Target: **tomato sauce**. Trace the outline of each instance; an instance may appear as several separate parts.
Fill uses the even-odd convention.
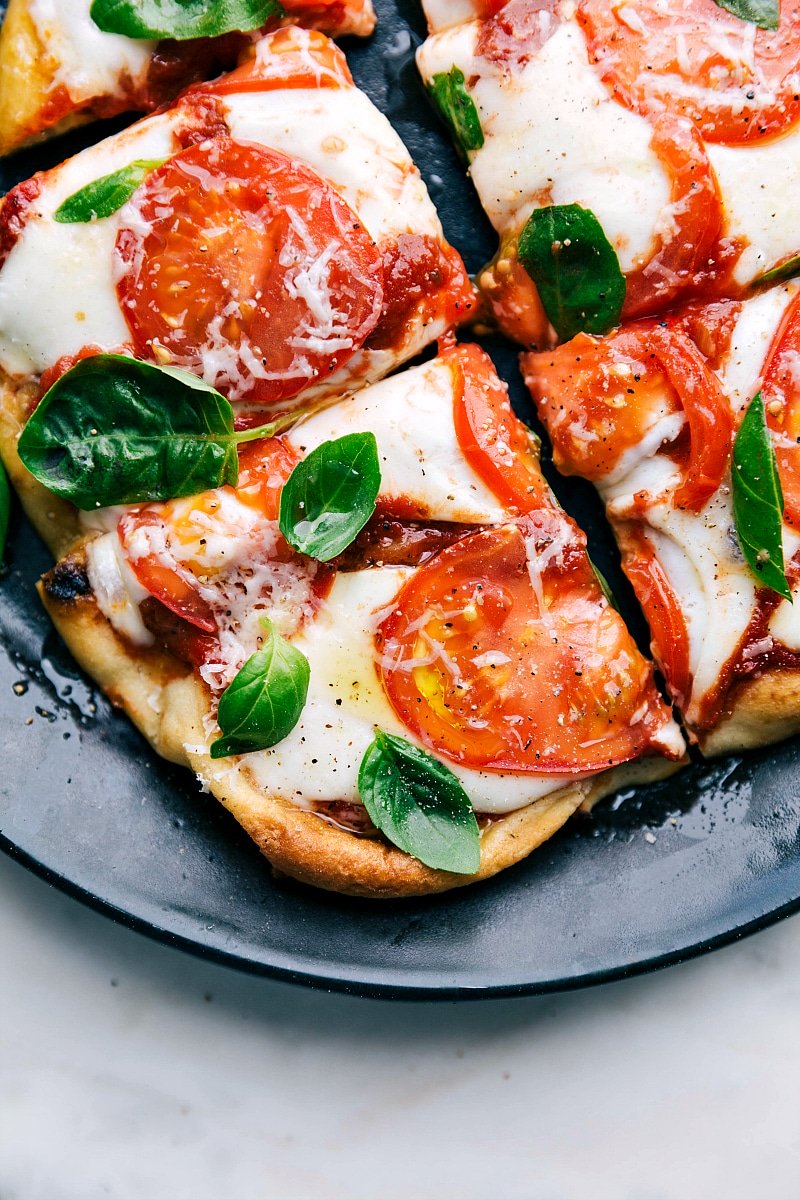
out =
[[[396,240],[385,242],[381,248],[383,268],[383,306],[378,324],[365,343],[366,350],[391,349],[402,345],[414,318],[430,313],[432,317],[442,316],[450,324],[461,323],[475,305],[475,294],[460,256],[431,235],[400,234]]]

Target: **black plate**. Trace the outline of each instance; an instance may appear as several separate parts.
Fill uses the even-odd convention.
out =
[[[489,882],[436,900],[381,904],[351,901],[273,880],[266,864],[232,819],[182,771],[160,762],[123,716],[117,715],[74,666],[37,603],[32,584],[50,561],[19,514],[14,523],[0,622],[0,708],[3,768],[0,789],[0,846],[48,879],[124,923],[192,951],[253,971],[361,994],[392,996],[449,996],[531,993],[580,986],[662,966],[716,947],[800,908],[800,745],[796,740],[766,752],[691,768],[673,780],[604,803],[591,818],[578,818],[530,859]],[[449,235],[475,270],[493,252],[493,236],[424,98],[410,55],[424,28],[415,2],[378,0],[382,28],[371,44],[348,47],[356,80],[392,118],[426,175]],[[627,603],[631,601],[591,488],[556,480],[559,497],[588,529],[598,558]],[[89,140],[86,135],[20,156],[7,167],[4,186],[59,159]],[[513,349],[498,344],[490,348],[525,410]],[[630,607],[628,615],[642,634],[639,615]]]

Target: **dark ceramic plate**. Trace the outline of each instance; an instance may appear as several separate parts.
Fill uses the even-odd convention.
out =
[[[442,997],[544,992],[594,983],[667,965],[749,933],[800,908],[800,743],[790,742],[763,753],[694,767],[663,784],[616,797],[598,808],[592,818],[578,818],[529,860],[489,882],[443,898],[405,903],[364,903],[321,894],[273,879],[265,863],[226,811],[199,790],[189,774],[163,763],[78,672],[39,607],[32,584],[50,562],[19,513],[15,515],[0,613],[0,698],[2,774],[0,785],[0,846],[49,880],[126,924],[189,950],[251,971],[365,995]],[[423,169],[450,236],[475,270],[493,252],[493,236],[427,103],[413,68],[412,52],[424,29],[415,0],[377,0],[382,29],[370,44],[348,47],[356,80],[391,117]],[[589,531],[596,556],[613,581],[640,636],[642,631],[591,488],[556,480],[558,495]],[[5,187],[80,147],[80,137],[24,155],[6,166]],[[525,411],[512,348],[495,344],[490,348]]]

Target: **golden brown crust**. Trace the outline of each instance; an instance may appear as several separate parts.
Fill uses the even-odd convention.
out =
[[[699,745],[705,756],[717,756],[772,744],[800,732],[800,670],[770,670],[756,678],[746,680],[735,687],[731,694],[725,715],[714,729],[699,736]]]

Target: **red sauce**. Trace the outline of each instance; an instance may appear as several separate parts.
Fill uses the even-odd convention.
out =
[[[216,96],[201,91],[192,93],[183,98],[179,106],[182,119],[180,128],[175,131],[174,136],[181,150],[214,138],[230,136],[230,129],[221,100]]]
[[[215,636],[201,631],[187,621],[182,619],[153,597],[148,597],[142,603],[140,609],[143,623],[152,634],[161,647],[189,666],[197,668],[212,660],[219,651],[219,642]]]
[[[316,802],[311,811],[325,822],[349,833],[364,837],[376,838],[380,836],[379,832],[370,819],[363,805],[341,801],[334,802]]]
[[[34,177],[16,186],[7,194],[0,209],[0,268],[2,267],[25,227],[33,205],[41,193],[41,174]]]
[[[449,324],[461,323],[475,304],[475,295],[460,256],[436,238],[427,235],[401,234],[396,241],[387,242],[382,249],[384,276],[384,295],[382,312],[378,325],[365,343],[365,348],[375,350],[394,348],[402,344],[410,322],[420,312],[429,313],[432,319],[442,315]]]
[[[350,546],[333,564],[340,571],[355,571],[378,566],[419,566],[453,543],[476,531],[479,527],[462,524],[412,520],[391,515],[384,510],[373,517]]]
[[[742,301],[728,299],[710,302],[694,301],[682,308],[679,314],[669,319],[669,327],[680,329],[694,342],[712,370],[718,370],[730,350],[733,333],[742,311]]]
[[[173,100],[176,95],[191,84],[207,81],[222,73],[233,69],[251,41],[249,35],[235,32],[213,38],[203,38],[184,41],[164,40],[158,43],[149,68],[143,106],[147,108],[156,108]]]
[[[558,0],[511,0],[503,5],[487,0],[485,4],[485,14],[488,18],[482,24],[476,46],[476,56],[501,65],[510,73],[515,73],[529,62],[556,31],[561,22]]]

